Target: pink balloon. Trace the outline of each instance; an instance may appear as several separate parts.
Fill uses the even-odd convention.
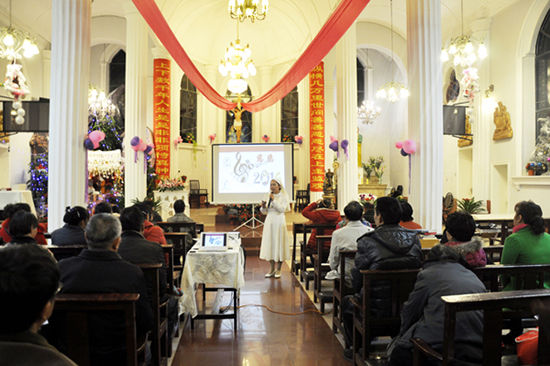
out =
[[[105,134],[101,131],[93,131],[89,134],[88,138],[93,142],[99,142],[105,138]]]
[[[138,151],[138,145],[134,145],[136,146],[131,146],[131,147],[134,151]]]
[[[140,138],[140,142],[138,146],[138,150],[141,151],[146,151],[144,150],[148,147],[147,146],[146,142],[141,139]]]
[[[416,143],[412,140],[408,139],[403,142],[403,149],[406,153],[411,154],[413,154],[416,150]]]
[[[95,141],[93,141],[93,148],[95,149],[99,147],[99,142]]]
[[[399,149],[401,149],[403,146],[403,142],[399,141],[395,143],[395,147]]]

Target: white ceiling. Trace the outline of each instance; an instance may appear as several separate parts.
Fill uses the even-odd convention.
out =
[[[252,23],[248,20],[240,24],[240,35],[241,43],[250,44],[255,65],[273,65],[292,60],[305,49],[338,4],[340,0],[270,0],[270,10],[266,20]],[[236,38],[236,20],[231,20],[227,12],[227,0],[156,0],[172,29],[193,60],[205,63],[217,63],[222,56],[226,47]],[[52,0],[12,0],[12,25],[17,28],[29,32],[35,37],[42,47],[51,48],[51,14]],[[463,0],[465,24],[477,19],[490,17],[517,1],[536,1],[534,0]],[[461,0],[441,0],[442,36],[447,37],[460,32],[461,24]],[[371,0],[359,18],[359,21],[371,22],[390,28],[390,0]],[[129,0],[94,0],[92,4],[92,17],[96,17],[109,15],[124,18],[125,14],[122,4]],[[406,37],[406,0],[393,0],[394,28],[401,36]],[[0,24],[8,25],[9,20],[9,8],[10,0],[0,0]],[[468,32],[467,25],[464,32]]]

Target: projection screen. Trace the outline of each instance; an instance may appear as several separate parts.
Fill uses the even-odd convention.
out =
[[[281,178],[291,201],[294,201],[293,176],[293,143],[278,143],[272,144],[265,143],[261,144],[212,144],[212,201],[216,204],[245,204],[260,203],[264,198],[265,194],[269,192],[271,179],[276,177]]]

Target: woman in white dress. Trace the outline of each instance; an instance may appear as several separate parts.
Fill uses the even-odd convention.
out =
[[[260,253],[260,259],[270,261],[270,272],[264,276],[267,278],[274,277],[281,278],[281,267],[284,260],[290,259],[289,241],[287,235],[285,212],[290,210],[289,201],[289,197],[284,188],[280,180],[278,178],[271,180],[270,185],[271,192],[267,194],[261,204],[260,212],[267,215],[264,225],[262,237]]]

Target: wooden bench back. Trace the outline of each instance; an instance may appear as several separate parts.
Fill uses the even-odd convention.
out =
[[[50,250],[53,254],[57,261],[68,258],[78,256],[84,249],[88,249],[87,245],[81,245],[59,246],[49,245],[45,247]]]
[[[545,276],[550,276],[550,264],[534,264],[532,265],[490,265],[483,267],[473,269],[474,273],[484,282],[488,291],[493,292],[499,291],[500,286],[501,275],[512,276],[516,276],[518,283],[523,283],[523,289],[528,290],[544,288],[544,282]]]
[[[182,229],[186,229],[183,231],[190,233],[195,238],[197,235],[196,230],[197,222],[157,222],[157,225],[163,229],[165,233],[175,233],[182,232]]]
[[[135,315],[135,304],[139,298],[139,294],[117,294],[110,293],[106,294],[57,294],[54,311],[65,313],[67,318],[67,328],[68,352],[67,356],[80,366],[86,366],[90,365],[90,355],[87,313],[91,311],[124,311],[126,332],[127,366],[137,366],[137,347]]]

